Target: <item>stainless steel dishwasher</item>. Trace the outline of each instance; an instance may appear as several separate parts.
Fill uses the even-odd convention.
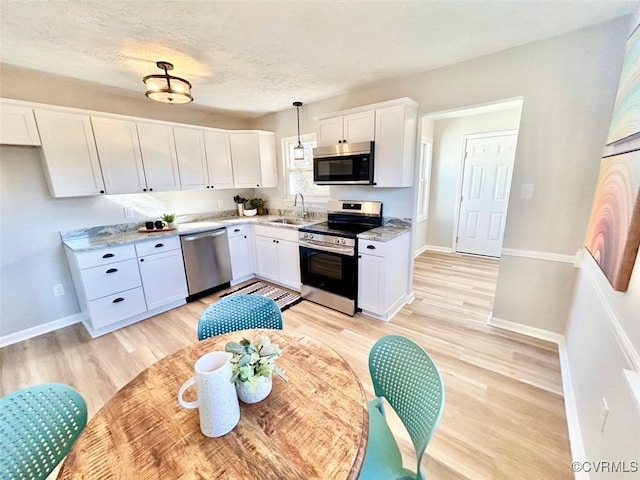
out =
[[[228,285],[232,277],[230,254],[226,229],[222,228],[195,234],[181,235],[181,242],[188,287],[189,298],[207,291],[223,286]]]

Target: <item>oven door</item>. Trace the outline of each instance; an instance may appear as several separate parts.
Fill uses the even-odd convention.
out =
[[[301,284],[314,287],[355,301],[357,293],[357,256],[331,251],[327,251],[300,245]]]

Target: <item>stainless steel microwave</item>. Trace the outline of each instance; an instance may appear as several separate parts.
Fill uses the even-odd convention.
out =
[[[369,142],[341,143],[336,145],[313,148],[313,171],[314,183],[320,185],[374,185],[374,141]]]

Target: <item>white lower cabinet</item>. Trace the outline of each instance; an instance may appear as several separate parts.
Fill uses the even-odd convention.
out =
[[[231,285],[234,285],[252,277],[254,271],[252,249],[253,251],[249,225],[244,224],[231,227],[227,227],[227,233],[231,260],[232,276]]]
[[[188,295],[184,264],[179,237],[171,237],[162,239],[137,243],[135,247],[138,257],[138,261],[147,310],[152,310],[177,301],[184,300]]]
[[[258,276],[300,292],[300,259],[298,241],[298,231],[296,230],[256,225],[255,230],[256,260],[256,272]]]
[[[407,253],[410,247],[410,236],[409,231],[387,242],[358,239],[358,306],[363,313],[384,320],[389,320],[405,303],[408,294],[410,257]]]
[[[109,247],[75,253],[67,247],[66,251],[81,309],[85,317],[84,323],[92,337],[101,335],[185,303],[187,292],[186,280],[179,237],[175,236],[114,247]]]

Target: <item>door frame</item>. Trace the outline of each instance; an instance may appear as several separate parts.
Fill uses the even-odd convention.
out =
[[[462,142],[457,183],[456,200],[457,198],[454,215],[454,224],[452,241],[451,246],[451,251],[457,254],[457,241],[459,230],[459,220],[461,208],[463,179],[465,163],[467,141],[480,138],[487,138],[510,135],[516,135],[516,151],[514,155],[517,154],[517,138],[519,133],[519,129],[512,129],[510,130],[506,130],[462,135]],[[511,172],[512,178],[515,167],[515,156],[514,158],[514,167]],[[508,213],[508,208],[505,217],[505,226]],[[511,194],[511,190],[510,188],[509,199]]]

